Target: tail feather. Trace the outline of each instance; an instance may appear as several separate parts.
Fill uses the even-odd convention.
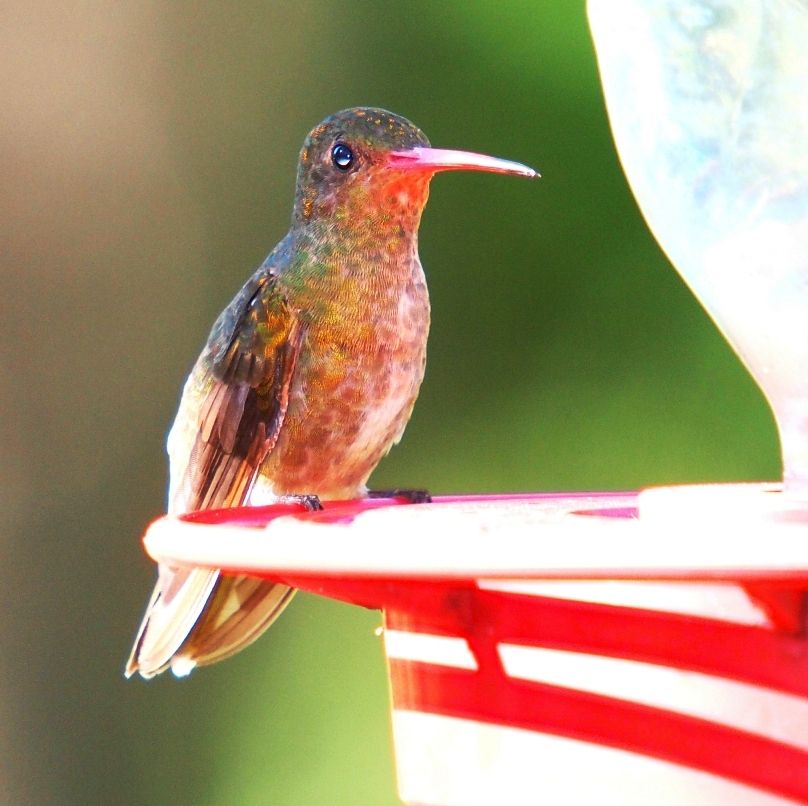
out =
[[[200,569],[176,569],[160,566],[159,577],[137,635],[125,672],[127,678],[138,671],[144,678],[151,678],[168,668],[173,657],[183,644],[204,610],[219,577],[219,572]]]
[[[287,586],[246,577],[223,577],[216,571],[160,568],[160,576],[141,625],[125,670],[127,678],[138,672],[145,678],[151,678],[170,667],[178,677],[186,675],[197,665],[207,665],[231,656],[257,639],[282,611],[295,591]]]
[[[176,655],[177,661],[199,665],[208,665],[232,656],[253,642],[268,628],[287,606],[295,592],[293,588],[248,577],[220,577],[210,602],[199,621],[198,626]]]

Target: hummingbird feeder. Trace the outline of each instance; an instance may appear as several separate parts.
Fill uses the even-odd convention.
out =
[[[546,804],[723,804],[765,806],[808,801],[808,642],[805,605],[808,588],[808,136],[808,6],[791,0],[691,0],[681,3],[640,0],[589,0],[589,15],[611,124],[623,166],[651,230],[767,395],[780,430],[784,467],[783,483],[697,486],[614,493],[438,497],[431,504],[413,505],[398,499],[328,502],[316,513],[289,504],[202,512],[158,519],[145,534],[146,551],[159,562],[253,575],[382,611],[392,694],[392,717],[400,796],[405,803],[425,806]]]

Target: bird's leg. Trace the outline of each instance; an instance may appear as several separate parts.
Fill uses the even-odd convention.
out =
[[[427,490],[419,489],[402,489],[396,488],[391,490],[380,490],[368,491],[367,497],[372,499],[385,498],[403,498],[412,504],[417,504],[432,503],[432,498],[430,494]]]
[[[278,503],[294,503],[302,505],[306,511],[310,512],[324,510],[318,495],[298,494],[290,494],[279,496]]]

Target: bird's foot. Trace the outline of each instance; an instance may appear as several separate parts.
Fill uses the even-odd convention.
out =
[[[318,495],[296,494],[284,495],[279,497],[279,503],[294,503],[302,505],[307,512],[319,511],[324,510]]]
[[[368,491],[367,497],[372,499],[385,498],[403,498],[412,504],[417,504],[432,503],[432,498],[430,494],[427,490],[419,489],[401,489],[397,488],[390,490],[380,490]]]

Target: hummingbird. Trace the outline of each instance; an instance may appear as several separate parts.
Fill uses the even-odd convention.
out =
[[[427,137],[407,119],[382,109],[357,106],[329,116],[308,134],[300,151],[291,228],[217,319],[184,387],[179,409],[167,440],[170,470],[168,509],[170,514],[294,499],[316,508],[319,500],[363,497],[371,472],[403,434],[424,376],[431,305],[418,252],[418,229],[433,174],[443,170],[476,170],[535,177],[539,174],[525,165],[474,153],[431,148]],[[295,590],[284,585],[248,577],[226,576],[215,570],[159,567],[157,582],[124,673],[150,678],[170,668],[176,676],[231,656],[254,641],[287,606]]]

